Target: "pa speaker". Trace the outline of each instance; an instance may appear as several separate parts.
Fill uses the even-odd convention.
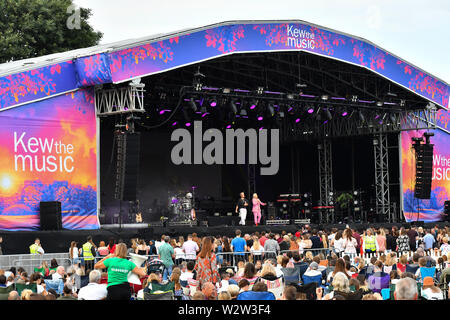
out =
[[[61,230],[62,228],[61,206],[61,202],[40,202],[40,230]]]
[[[140,147],[140,133],[129,133],[123,134],[121,133],[117,135],[117,150],[116,173],[115,198],[116,199],[128,201],[136,201],[137,186],[139,171]]]
[[[430,199],[432,183],[433,159],[433,144],[420,144],[415,146],[416,154],[416,179],[415,184],[414,197],[420,199]]]

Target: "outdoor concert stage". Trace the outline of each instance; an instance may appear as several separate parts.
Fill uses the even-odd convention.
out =
[[[433,223],[443,219],[444,204],[450,197],[449,99],[450,85],[368,40],[300,20],[286,21],[233,21],[45,56],[0,65],[0,230],[10,231],[5,236],[5,251],[25,252],[36,235],[42,237],[44,250],[67,252],[71,237],[81,242],[87,234],[92,234],[96,242],[113,236],[126,238],[145,232],[150,239],[164,233],[175,235],[191,232],[232,234],[236,226],[220,227],[218,222],[232,219],[240,191],[250,200],[254,192],[266,204],[264,215],[272,219],[326,216],[325,223],[338,223],[353,214],[353,221],[406,222],[420,220]],[[116,222],[158,221],[167,217],[169,222],[187,220],[195,215],[197,220],[220,220],[208,226],[134,228],[111,229],[99,228]],[[271,229],[293,231],[295,226],[243,227],[243,231]],[[416,158],[425,159],[428,163],[416,178]],[[427,156],[419,157],[417,142],[427,146]],[[58,230],[61,226],[71,231],[37,232],[33,230]],[[425,131],[435,136],[426,136],[426,144],[421,142]]]
[[[92,236],[95,244],[98,245],[101,240],[107,242],[111,237],[117,240],[121,239],[129,245],[129,239],[136,238],[144,239],[148,242],[150,240],[159,240],[163,234],[176,238],[190,234],[195,233],[200,237],[209,235],[214,236],[223,236],[234,237],[237,229],[241,230],[243,234],[251,234],[255,232],[267,232],[280,233],[283,231],[294,234],[301,229],[302,225],[266,225],[226,226],[222,225],[205,227],[205,226],[152,227],[145,224],[138,225],[134,224],[124,224],[120,230],[119,225],[106,225],[98,230],[73,230],[51,231],[3,232],[0,233],[4,240],[2,246],[3,250],[3,254],[19,254],[28,253],[28,246],[34,242],[35,238],[40,238],[43,247],[46,253],[57,253],[68,252],[71,241],[77,241],[79,247],[85,242],[88,235]],[[381,227],[390,228],[394,225],[398,227],[410,225],[405,223],[390,224],[384,223],[362,223],[360,224],[350,224],[350,227],[360,230],[364,230],[370,227],[376,228]],[[333,228],[344,229],[346,224],[334,224],[322,225],[310,224],[312,229],[323,230],[330,230]],[[439,222],[437,223],[425,223],[423,226],[427,228],[431,228],[437,225],[440,229],[449,223]]]

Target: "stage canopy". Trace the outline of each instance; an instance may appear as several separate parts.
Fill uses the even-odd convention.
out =
[[[372,43],[367,40],[302,21],[231,21],[198,28],[124,41],[19,61],[0,65],[0,125],[2,137],[0,144],[0,229],[17,230],[29,230],[39,228],[39,201],[61,201],[63,212],[63,227],[70,229],[98,229],[98,134],[98,122],[96,118],[94,89],[102,85],[117,84],[225,56],[236,54],[302,51],[367,69],[433,104],[439,109],[437,121],[442,135],[438,149],[443,151],[441,158],[450,157],[446,144],[448,132],[449,85],[445,82]],[[439,192],[439,204],[450,193],[449,180],[445,178]],[[406,147],[403,152],[410,163],[411,158]],[[415,208],[411,203],[407,210],[414,212]],[[443,167],[440,171],[445,174],[449,168]],[[450,161],[440,161],[445,167]]]

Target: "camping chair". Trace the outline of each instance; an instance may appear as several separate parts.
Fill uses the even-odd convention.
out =
[[[435,279],[436,269],[436,267],[420,267],[421,282],[422,281],[423,283],[423,279],[428,276],[433,278],[434,279]]]
[[[144,292],[144,300],[175,300],[173,291],[167,291],[169,292],[154,293]]]
[[[322,281],[322,274],[319,275],[313,276],[311,276],[303,275],[303,285],[308,284],[312,282],[316,282],[318,286],[320,286]]]
[[[14,291],[15,287],[14,285],[11,285],[7,287],[0,287],[0,301],[3,300],[8,300],[9,294],[12,291]]]
[[[33,293],[37,293],[37,287],[36,283],[28,284],[23,284],[17,283],[15,285],[16,291],[17,291],[19,296],[21,295],[22,291],[26,289],[30,289]]]
[[[274,293],[273,293],[269,291],[265,292],[245,291],[243,292],[242,292],[237,296],[237,300],[276,300]]]
[[[282,274],[283,272],[284,281],[286,285],[293,283],[298,284],[300,280],[300,274],[299,269],[295,268],[281,268]]]
[[[413,274],[415,274],[417,270],[419,267],[420,266],[416,266],[406,265],[406,267],[405,272],[409,272]]]
[[[281,277],[272,281],[261,278],[260,279],[261,282],[265,283],[268,289],[268,292],[272,292],[274,294],[275,298],[279,298],[282,296],[284,289],[284,283],[282,278]]]
[[[383,300],[387,300],[391,299],[391,292],[390,288],[383,288],[381,291],[381,293]]]
[[[180,280],[180,283],[183,290],[183,293],[185,296],[189,296],[189,284],[187,280]]]

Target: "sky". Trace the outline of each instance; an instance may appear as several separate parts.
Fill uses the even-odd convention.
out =
[[[450,84],[450,64],[448,60],[450,49],[450,0],[419,1],[415,0],[404,1],[400,0],[339,0],[335,1],[315,0],[311,1],[293,0],[169,0],[166,1],[144,0],[75,0],[75,5],[92,9],[90,23],[95,29],[104,33],[102,44],[123,40],[176,31],[181,29],[199,27],[228,20],[278,20],[287,19],[302,20],[364,38]]]

